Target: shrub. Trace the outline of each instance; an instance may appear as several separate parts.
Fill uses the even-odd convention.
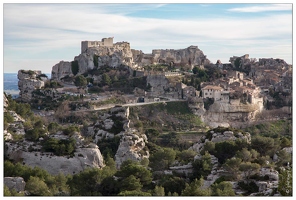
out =
[[[77,60],[73,61],[71,63],[71,69],[73,74],[76,75],[79,71],[79,65]]]
[[[98,57],[100,56],[96,55],[93,55],[93,60],[94,66],[98,67]]]

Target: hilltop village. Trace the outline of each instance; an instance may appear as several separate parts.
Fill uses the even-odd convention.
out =
[[[56,178],[60,174],[72,176],[64,183],[63,188],[53,189],[46,178],[36,177],[47,187],[48,195],[81,195],[166,196],[170,195],[201,196],[232,196],[236,195],[253,196],[283,196],[281,181],[279,177],[280,169],[290,167],[292,150],[292,132],[291,125],[292,103],[292,66],[281,59],[266,58],[252,59],[247,55],[230,57],[229,63],[222,63],[219,59],[213,64],[197,46],[190,46],[184,49],[157,49],[146,55],[140,50],[131,49],[130,42],[113,42],[114,38],[110,37],[95,41],[82,41],[80,54],[71,61],[61,61],[52,67],[50,79],[40,71],[19,70],[18,74],[20,95],[15,101],[8,95],[4,95],[4,112],[5,166],[11,170],[5,174],[6,191],[11,194],[42,195],[31,188],[37,181],[18,173],[14,173],[11,168],[17,168],[17,163],[30,167],[39,167]],[[88,173],[104,173],[111,175],[92,182],[85,188],[79,188],[77,180]],[[168,179],[159,179],[159,173]],[[134,186],[126,186],[130,181]]]

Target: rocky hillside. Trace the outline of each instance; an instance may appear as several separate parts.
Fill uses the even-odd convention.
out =
[[[145,144],[148,142],[145,134],[135,128],[130,128],[130,123],[134,123],[129,120],[129,108],[121,107],[115,107],[111,108],[109,112],[99,116],[99,118],[92,126],[88,127],[87,136],[94,138],[94,142],[100,146],[106,146],[102,144],[106,141],[110,143],[116,139],[120,137],[119,144],[114,146],[114,152],[113,152],[117,168],[119,168],[124,161],[129,160],[133,160],[139,162],[145,158],[149,158],[149,152]],[[104,148],[102,151],[106,150]]]
[[[160,64],[164,64],[176,67],[183,67],[187,66],[191,70],[193,66],[200,65],[209,64],[210,62],[203,53],[197,46],[191,46],[187,48],[183,49],[175,50],[172,49],[168,50],[152,50],[152,54],[145,54],[139,50],[134,50],[130,48],[130,44],[127,42],[118,42],[111,47],[101,46],[88,48],[86,52],[82,53],[74,58],[74,61],[70,62],[62,61],[52,67],[52,72],[51,77],[55,80],[60,80],[65,77],[70,77],[74,76],[78,74],[88,73],[89,70],[98,69],[102,67],[106,67],[117,68],[121,66],[127,66],[131,69],[140,69],[145,66],[150,65]]]
[[[100,168],[104,166],[104,161],[99,149],[98,146],[93,143],[86,143],[78,130],[68,129],[62,129],[62,131],[58,130],[49,132],[47,128],[43,124],[42,120],[34,115],[30,110],[24,110],[28,108],[21,104],[11,105],[10,107],[7,101],[6,111],[4,114],[6,119],[5,122],[4,132],[5,144],[5,155],[7,158],[16,162],[21,162],[29,166],[38,166],[52,174],[59,174],[57,173],[69,174],[78,173],[89,167],[93,167]],[[31,124],[33,120],[36,124]],[[12,108],[16,109],[18,113],[14,110]],[[24,117],[20,116],[21,113]]]

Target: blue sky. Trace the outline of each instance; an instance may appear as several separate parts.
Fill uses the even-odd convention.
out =
[[[73,61],[74,57],[80,54],[80,45],[82,40],[100,40],[105,37],[114,37],[114,42],[126,41],[130,43],[131,48],[141,50],[145,53],[151,53],[152,49],[182,49],[194,44],[201,49],[210,61],[214,63],[219,59],[224,63],[228,62],[230,57],[249,54],[251,58],[281,58],[292,65],[292,4],[215,4],[211,3],[207,4],[164,4],[101,4],[3,4],[3,55],[4,73],[16,72],[21,69],[41,70],[45,73],[50,73],[53,66],[62,60],[67,61]]]

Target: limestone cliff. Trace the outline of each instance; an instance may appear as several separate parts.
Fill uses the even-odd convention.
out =
[[[165,64],[178,67],[182,67],[187,66],[191,68],[196,65],[202,65],[210,63],[210,62],[203,53],[197,46],[191,46],[184,49],[180,49],[176,50],[172,49],[166,49],[152,50],[152,54],[145,54],[140,50],[135,50],[130,48],[130,44],[127,42],[118,42],[110,46],[95,46],[89,47],[79,55],[74,58],[74,61],[78,63],[78,74],[82,74],[87,72],[92,69],[99,68],[106,66],[116,68],[122,65],[127,66],[131,69],[135,69],[143,67],[147,65],[156,64]],[[62,61],[52,67],[52,79],[55,79],[59,80],[67,75],[72,77],[73,73],[71,67],[71,62],[66,62]]]
[[[46,75],[42,74],[41,71],[23,70],[19,70],[18,73],[18,79],[19,79],[18,83],[18,87],[20,91],[19,95],[21,100],[25,102],[29,102],[32,98],[32,92],[37,89],[42,89],[40,88],[44,87],[46,81],[48,80]]]
[[[246,104],[235,101],[229,103],[225,102],[214,102],[210,107],[202,116],[203,121],[209,126],[214,128],[220,126],[227,127],[231,126],[232,127],[237,127],[237,128],[246,126],[248,122],[250,122],[254,121],[257,114],[258,113],[263,110],[263,101],[259,101],[253,104],[249,104],[249,103]]]
[[[52,67],[51,78],[52,79],[56,80],[60,80],[62,78],[66,76],[74,76],[72,72],[71,66],[71,62],[60,61],[60,62]]]
[[[118,148],[117,152],[115,156],[116,167],[119,168],[124,161],[129,160],[140,161],[145,158],[149,158],[149,152],[147,148],[145,151],[145,145],[147,141],[147,138],[145,134],[143,134],[139,133],[136,129],[128,128],[123,135],[120,141],[120,144]]]
[[[33,142],[24,141],[21,145],[11,142],[6,142],[6,153],[9,158],[13,160],[18,161],[22,160],[23,163],[29,166],[33,167],[37,166],[45,170],[54,175],[57,175],[58,173],[69,174],[73,174],[78,173],[89,167],[94,167],[99,168],[104,167],[103,158],[97,145],[93,144],[86,146],[78,146],[75,151],[74,156],[57,156],[50,152],[46,152],[34,151],[29,150],[29,147],[33,145]],[[36,149],[42,147],[35,144]]]
[[[165,49],[167,50],[162,49],[152,50],[152,54],[139,54],[137,62],[142,66],[159,63],[172,65],[177,66],[181,66],[181,67],[186,65],[190,66],[201,65],[209,64],[210,62],[203,53],[197,46],[189,46],[188,48],[182,49],[174,50],[176,49]]]

